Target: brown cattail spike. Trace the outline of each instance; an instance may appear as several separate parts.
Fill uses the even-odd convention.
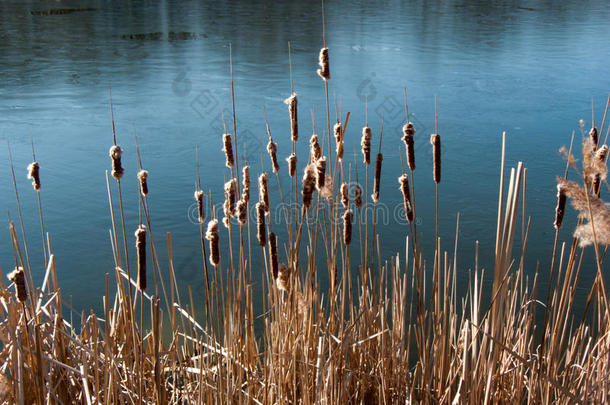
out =
[[[412,123],[408,122],[407,124],[403,126],[403,133],[404,135],[402,139],[405,144],[406,149],[407,159],[408,165],[411,171],[414,171],[416,167],[415,164],[414,138],[415,130]]]
[[[226,133],[224,134],[223,135],[223,150],[225,154],[226,160],[226,165],[229,169],[230,168],[234,166],[234,160],[232,142],[231,134]]]
[[[250,167],[247,165],[242,168],[242,187],[243,185],[241,199],[245,201],[244,202],[248,203],[249,202],[250,194]]]
[[[278,275],[278,258],[277,241],[275,233],[271,232],[269,235],[269,247],[271,263],[271,268],[273,279],[277,279]]]
[[[257,220],[257,238],[260,246],[266,246],[266,238],[265,215],[265,205],[263,202],[259,202],[256,204]]]
[[[147,182],[148,172],[149,171],[144,170],[140,170],[137,175],[137,177],[139,181],[140,186],[140,190],[143,196],[147,196],[148,192]]]
[[[321,158],[322,153],[317,134],[313,134],[310,139],[310,145],[311,161],[314,162]]]
[[[274,173],[278,173],[279,171],[279,164],[277,158],[277,144],[275,143],[270,139],[267,145],[267,150],[270,156],[272,163],[273,169],[272,169]]]
[[[124,169],[122,168],[121,163],[122,149],[117,145],[113,145],[109,151],[109,155],[112,160],[112,169],[111,176],[118,180],[122,177],[124,173]]]
[[[365,165],[370,165],[371,140],[372,136],[371,127],[365,126],[362,131],[361,146],[363,157],[363,161]]]
[[[236,209],[236,214],[238,221],[240,225],[244,225],[246,223],[247,217],[247,202],[242,199],[241,199],[237,202]]]
[[[266,213],[269,213],[270,208],[270,204],[268,184],[268,177],[266,173],[262,173],[259,177],[259,201],[264,202],[264,208]]]
[[[352,228],[353,214],[351,210],[346,210],[343,216],[343,236],[345,245],[349,245],[351,243],[352,233]]]
[[[346,182],[343,182],[340,188],[341,202],[344,208],[347,209],[349,205],[349,188]]]
[[[593,165],[594,169],[593,188],[594,194],[599,196],[600,189],[601,185],[601,181],[606,178],[607,170],[605,163],[608,151],[608,146],[604,145],[595,152]]]
[[[323,158],[318,159],[315,164],[316,174],[316,187],[319,191],[323,189],[325,184],[325,173],[327,164],[326,157],[321,157]]]
[[[311,164],[305,167],[302,185],[303,209],[305,210],[311,205],[312,197],[316,182],[316,171],[314,165]]]
[[[292,95],[287,99],[284,102],[288,105],[291,124],[291,133],[292,141],[296,143],[298,139],[298,130],[297,107],[297,94],[292,92]]]
[[[371,195],[372,199],[376,204],[379,200],[380,186],[380,177],[383,158],[383,155],[380,153],[378,153],[376,158],[376,162],[373,193],[372,196]]]
[[[285,265],[281,265],[278,272],[278,276],[276,280],[276,284],[278,289],[282,291],[286,291],[286,292],[290,291],[290,277],[291,273],[290,268]]]
[[[566,194],[564,188],[561,183],[557,185],[557,201],[554,225],[555,229],[558,230],[560,229],[562,224],[565,211],[566,201]]]
[[[361,208],[363,204],[363,200],[362,198],[363,192],[362,188],[359,184],[355,184],[354,187],[354,204],[355,204],[357,208]]]
[[[225,183],[224,187],[225,193],[225,201],[228,202],[228,210],[229,216],[235,216],[235,208],[237,189],[237,182],[235,178],[232,178],[229,182]]]
[[[287,158],[286,159],[288,163],[289,173],[290,177],[294,177],[296,176],[297,164],[297,157],[295,153],[293,153]]]
[[[590,131],[589,132],[590,137],[593,144],[593,150],[596,150],[598,146],[599,142],[598,131],[596,127],[592,127]]]
[[[413,211],[412,209],[410,193],[408,177],[406,174],[404,174],[397,179],[400,185],[400,190],[403,196],[403,201],[406,219],[411,223],[413,220]]]
[[[8,274],[7,278],[15,284],[16,294],[17,300],[24,303],[27,299],[27,292],[25,282],[25,273],[23,267],[16,267],[15,270]]]
[[[199,190],[194,192],[194,197],[197,203],[198,211],[198,219],[199,223],[203,223],[204,221],[204,208],[203,199],[204,195],[203,191]]]
[[[209,261],[215,266],[219,264],[220,260],[219,240],[218,227],[218,219],[214,219],[209,222],[205,237],[209,241],[210,251]]]
[[[336,122],[333,127],[333,131],[336,142],[337,143],[339,143],[342,139],[342,126],[340,122]]]
[[[325,47],[320,50],[319,57],[319,66],[322,68],[317,70],[318,75],[324,80],[327,81],[330,79],[329,63],[329,59],[328,48]]]
[[[337,159],[342,161],[343,160],[344,152],[344,143],[342,139],[338,144],[337,142],[336,149]]]
[[[433,176],[435,184],[439,184],[441,180],[441,142],[440,135],[436,134],[432,134],[430,138],[430,142],[433,148]]]
[[[28,179],[32,179],[32,184],[33,188],[37,191],[40,190],[41,186],[40,180],[39,173],[40,166],[39,166],[38,162],[34,161],[27,167],[28,173]]]
[[[146,290],[147,285],[146,260],[146,231],[147,229],[145,225],[140,225],[135,234],[136,239],[137,257],[138,277],[137,281],[138,289],[142,291]]]

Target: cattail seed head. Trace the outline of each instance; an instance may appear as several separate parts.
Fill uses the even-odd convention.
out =
[[[236,214],[238,221],[242,226],[246,223],[248,210],[247,209],[247,202],[242,199],[241,199],[237,202],[236,207]]]
[[[337,142],[336,149],[337,159],[339,160],[343,160],[344,152],[344,143],[342,139],[338,144]]]
[[[561,228],[565,211],[566,201],[566,194],[564,188],[561,183],[557,185],[557,201],[554,225],[555,229],[558,230]]]
[[[268,177],[266,173],[262,173],[259,177],[259,201],[264,202],[264,208],[266,213],[269,213],[270,207],[269,193],[268,184]]]
[[[362,198],[363,192],[362,188],[357,182],[354,186],[354,203],[357,208],[361,208],[363,204],[363,202]]]
[[[441,180],[441,142],[440,135],[436,134],[432,134],[430,138],[430,142],[433,147],[433,176],[435,184],[439,184]]]
[[[292,95],[284,101],[288,105],[291,124],[291,133],[292,141],[296,143],[298,139],[298,130],[297,107],[297,94],[292,92]]]
[[[348,183],[343,182],[340,188],[341,202],[344,208],[347,209],[349,205],[349,188],[347,184]]]
[[[272,169],[275,174],[279,171],[279,164],[277,158],[277,144],[275,143],[270,139],[267,145],[267,150],[270,156],[272,163],[273,169]]]
[[[413,123],[409,122],[403,126],[403,133],[404,135],[402,139],[405,144],[406,149],[407,159],[408,165],[411,171],[414,171],[416,167],[415,164],[415,160],[414,139],[415,129],[412,124]]]
[[[231,217],[235,215],[235,208],[237,189],[237,182],[235,178],[233,178],[224,185],[225,197],[225,202],[228,208],[225,212],[225,216],[228,212],[227,216]]]
[[[380,184],[380,176],[383,158],[383,155],[380,153],[378,153],[376,158],[376,162],[373,193],[372,196],[371,195],[372,199],[376,204],[379,200]]]
[[[310,164],[305,167],[302,185],[303,209],[305,210],[311,205],[312,197],[316,182],[316,172],[314,164]]]
[[[370,166],[370,162],[371,140],[372,136],[371,127],[365,126],[362,131],[361,148],[363,156],[363,163]]]
[[[148,175],[148,171],[144,170],[140,170],[137,175],[138,180],[140,185],[140,189],[143,196],[147,196],[148,192],[147,179]]]
[[[260,246],[266,246],[266,238],[265,215],[265,205],[263,202],[259,202],[256,204],[257,220],[257,238]]]
[[[351,243],[352,233],[352,228],[353,214],[351,210],[347,210],[344,212],[343,219],[343,236],[345,245],[349,245]]]
[[[27,168],[28,172],[28,179],[32,179],[32,184],[33,188],[37,191],[40,190],[41,186],[39,174],[40,165],[35,161],[30,164],[29,164]]]
[[[315,164],[316,174],[316,187],[319,191],[322,190],[325,184],[325,173],[327,164],[326,157],[321,157],[321,158],[317,160]]]
[[[599,195],[602,180],[605,180],[607,173],[607,168],[605,164],[606,159],[608,151],[607,145],[604,145],[596,151],[594,157],[592,165],[594,170],[593,171],[594,174],[593,179],[593,190],[595,195]]]
[[[404,174],[397,179],[400,185],[400,190],[403,196],[403,201],[406,219],[411,223],[413,220],[413,213],[411,201],[409,185],[408,176]]]
[[[342,139],[342,125],[340,122],[336,122],[333,127],[333,131],[336,142],[337,143],[339,143]]]
[[[313,134],[310,139],[311,161],[314,162],[321,158],[322,153],[317,134]]]
[[[275,233],[271,232],[269,235],[269,247],[271,263],[271,268],[273,279],[277,279],[278,275],[278,258],[277,241]]]
[[[7,275],[8,279],[15,284],[16,294],[17,300],[24,303],[27,299],[27,293],[25,281],[25,273],[23,267],[18,267]]]
[[[598,146],[599,142],[598,131],[596,127],[592,127],[590,131],[589,130],[589,135],[593,144],[593,149],[596,150]]]
[[[205,222],[204,221],[204,207],[203,200],[204,194],[202,190],[198,190],[194,192],[194,197],[197,203],[198,211],[198,221],[201,223]]]
[[[290,178],[291,177],[295,177],[296,175],[297,161],[297,157],[295,153],[293,153],[287,158],[286,159],[288,163],[289,173]]]
[[[247,203],[249,202],[250,194],[250,167],[247,165],[242,168],[242,187],[243,185],[241,199],[245,201]]]
[[[112,160],[112,169],[111,176],[118,180],[122,177],[124,173],[124,169],[122,168],[121,163],[122,149],[117,145],[113,145],[109,151],[109,155]]]
[[[285,265],[282,264],[279,268],[278,275],[276,279],[276,285],[279,290],[288,292],[289,290],[290,292],[290,278],[291,272],[289,267]]]
[[[322,68],[317,70],[318,75],[324,80],[327,81],[330,79],[329,62],[328,48],[325,47],[320,50],[319,57],[319,66]]]
[[[223,150],[225,154],[226,160],[226,165],[229,169],[230,168],[234,166],[234,160],[232,142],[231,134],[226,133],[224,134],[223,135]]]
[[[138,289],[142,291],[146,290],[147,285],[146,272],[146,226],[141,224],[135,233],[136,240],[137,256],[138,277],[137,281]]]
[[[213,218],[208,224],[208,225],[205,237],[209,241],[210,253],[209,259],[211,264],[215,266],[219,264],[220,260],[219,240],[218,227],[218,220]]]

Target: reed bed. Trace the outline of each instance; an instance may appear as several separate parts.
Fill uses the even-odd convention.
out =
[[[65,306],[50,243],[42,251],[49,254],[41,286],[33,286],[26,241],[11,221],[9,226],[16,269],[0,279],[0,400],[7,403],[94,404],[135,403],[288,403],[292,404],[345,403],[608,403],[610,399],[610,308],[602,269],[610,236],[610,211],[602,199],[606,175],[606,144],[600,147],[596,129],[584,138],[583,168],[558,178],[558,202],[554,227],[560,233],[568,200],[580,213],[572,244],[554,245],[550,278],[546,296],[539,291],[538,276],[528,278],[524,266],[527,231],[520,244],[521,250],[512,252],[521,206],[525,207],[526,170],[521,163],[507,172],[504,135],[500,163],[494,269],[470,271],[467,293],[458,295],[457,244],[452,252],[441,249],[437,220],[435,252],[422,252],[415,225],[414,144],[415,129],[407,117],[403,131],[408,172],[399,174],[399,190],[409,227],[405,227],[405,253],[385,252],[377,242],[374,217],[363,206],[363,185],[345,182],[343,143],[348,141],[347,118],[333,127],[337,147],[324,152],[315,133],[312,137],[300,187],[296,177],[298,129],[296,92],[287,97],[291,138],[278,145],[293,145],[287,160],[292,189],[285,202],[303,207],[296,217],[284,215],[285,224],[272,224],[270,188],[276,186],[266,173],[259,173],[259,200],[255,205],[254,231],[260,246],[250,245],[250,166],[242,167],[241,192],[231,133],[221,135],[227,170],[223,230],[214,209],[205,212],[206,199],[199,183],[194,194],[201,231],[202,277],[206,284],[205,308],[196,311],[192,296],[183,302],[173,262],[171,235],[167,235],[168,264],[158,263],[146,200],[148,171],[140,171],[140,221],[134,245],[126,239],[120,181],[127,174],[121,165],[122,151],[113,136],[111,175],[117,180],[116,190],[107,182],[112,225],[110,233],[115,266],[106,279],[102,314],[76,313]],[[584,314],[572,311],[580,273],[592,266],[597,271]],[[373,132],[366,122],[361,141],[367,191]],[[381,144],[375,163],[372,201],[380,201],[380,183],[398,173],[381,174]],[[430,139],[434,157],[432,178],[438,187],[441,177],[439,130]],[[327,94],[330,75],[327,46],[320,51],[318,75],[323,79]],[[279,173],[278,146],[271,138],[267,147],[273,172]],[[137,280],[130,277],[128,252],[135,247],[138,267]],[[36,192],[41,187],[36,161],[28,170]],[[254,297],[255,277],[263,282],[263,297]],[[593,263],[583,258],[588,245],[593,245],[596,253]],[[226,231],[230,246],[221,246],[220,233]],[[571,151],[566,153],[568,169],[575,161]],[[286,235],[272,231],[271,226],[286,227]],[[359,249],[361,259],[352,260],[350,252]],[[113,215],[118,198],[121,221]],[[321,281],[321,275],[329,275],[328,290]],[[493,286],[487,303],[484,285]],[[432,269],[422,259],[434,256]],[[329,204],[320,204],[321,195]]]

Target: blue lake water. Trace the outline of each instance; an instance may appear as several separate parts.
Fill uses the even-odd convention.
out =
[[[149,171],[151,219],[163,269],[167,271],[165,232],[172,233],[175,269],[181,286],[192,285],[195,297],[203,295],[199,227],[193,223],[193,194],[195,182],[195,144],[199,149],[202,188],[221,203],[222,186],[228,175],[221,150],[222,112],[230,119],[229,44],[232,44],[240,157],[251,165],[253,177],[260,172],[259,142],[266,142],[264,109],[279,150],[283,186],[289,187],[284,159],[290,152],[289,120],[284,99],[290,95],[288,41],[292,47],[293,83],[299,98],[301,172],[307,152],[314,108],[318,134],[322,135],[327,124],[323,83],[316,74],[318,53],[322,44],[321,7],[314,2],[237,1],[232,3],[187,1],[79,2],[0,2],[0,140],[11,145],[33,269],[40,280],[43,262],[36,196],[26,178],[26,166],[31,160],[30,137],[34,140],[42,178],[42,204],[64,296],[72,296],[74,308],[101,308],[105,273],[112,273],[113,264],[108,232],[111,226],[106,190],[105,170],[110,170],[108,150],[112,143],[108,88],[111,84],[118,141],[125,151],[123,188],[129,247],[135,257],[133,232],[138,222],[134,128],[137,133],[144,167]],[[380,222],[378,226],[385,260],[397,252],[403,253],[408,227],[396,217],[401,200],[396,179],[400,174],[401,133],[404,117],[403,87],[407,86],[411,118],[416,127],[416,204],[426,253],[432,254],[435,217],[429,134],[434,132],[434,95],[438,97],[438,125],[443,144],[443,178],[440,187],[440,229],[444,248],[453,251],[456,217],[460,213],[459,280],[463,286],[474,266],[474,245],[479,240],[479,265],[490,269],[494,244],[501,133],[507,131],[507,167],[523,160],[527,173],[527,212],[532,218],[526,265],[530,275],[539,267],[541,287],[546,284],[554,234],[555,177],[565,170],[557,148],[569,143],[572,130],[580,143],[579,118],[590,128],[592,98],[599,126],[610,85],[610,3],[603,1],[567,2],[536,1],[466,2],[328,1],[325,8],[327,44],[330,50],[331,120],[335,117],[334,98],[343,115],[352,112],[346,135],[346,172],[350,164],[355,178],[354,149],[358,155],[359,181],[363,179],[359,142],[368,97],[368,117],[376,149],[383,114],[384,124]],[[17,221],[17,211],[5,146],[0,161],[0,209]],[[0,236],[0,264],[4,275],[15,265],[6,221]],[[579,284],[585,294],[591,285],[595,267],[589,256]],[[74,7],[93,9],[43,16],[36,11]],[[575,214],[571,209],[560,239],[570,240]],[[275,177],[271,177],[273,203],[280,202]]]

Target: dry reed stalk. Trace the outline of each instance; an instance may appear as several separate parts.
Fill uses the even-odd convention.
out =
[[[290,278],[291,272],[289,267],[285,265],[281,265],[279,268],[278,273],[276,280],[276,285],[279,290],[289,292],[290,290]]]
[[[278,278],[278,258],[277,239],[275,233],[271,232],[269,235],[269,249],[271,265],[271,270],[274,281]]]
[[[327,81],[330,79],[329,62],[329,58],[328,49],[329,48],[325,47],[320,50],[319,57],[319,63],[320,69],[317,70],[317,74],[325,81]]]
[[[414,139],[415,129],[412,123],[409,122],[403,126],[403,133],[404,135],[402,139],[405,144],[406,149],[407,159],[408,165],[411,171],[414,171],[416,167],[415,164],[415,160]]]
[[[257,220],[257,238],[260,246],[266,246],[266,234],[265,217],[265,213],[266,209],[265,206],[265,202],[260,201],[256,204]]]
[[[147,179],[148,175],[148,171],[144,170],[140,170],[137,175],[138,181],[139,181],[141,194],[144,196],[147,196],[148,192]]]
[[[272,163],[273,169],[272,169],[274,173],[278,173],[279,171],[279,164],[277,158],[277,144],[270,139],[267,145],[267,150],[270,156]]]
[[[27,299],[27,291],[25,281],[25,273],[23,267],[16,267],[12,272],[7,275],[8,279],[14,283],[16,292],[15,294],[19,302],[25,302]]]
[[[111,174],[113,178],[118,179],[122,178],[124,173],[124,169],[122,168],[121,163],[122,149],[117,145],[113,145],[109,151],[109,155],[112,160],[112,170]]]
[[[250,196],[250,184],[251,186],[250,177],[250,169],[249,165],[245,165],[242,169],[242,191],[241,198],[246,204],[249,202]]]
[[[371,140],[372,136],[371,127],[365,126],[362,131],[361,145],[361,149],[363,156],[363,164],[370,165]]]
[[[290,177],[294,177],[296,176],[297,166],[297,157],[295,153],[292,153],[286,160],[288,163],[289,175]]]
[[[284,101],[288,105],[291,124],[291,134],[292,140],[295,144],[298,140],[298,127],[297,110],[297,106],[298,102],[296,93],[292,93],[291,96]]]
[[[226,165],[229,169],[233,167],[235,163],[234,159],[232,141],[231,134],[226,133],[224,134],[223,135],[223,148],[222,150],[225,154],[226,161]]]
[[[361,208],[363,204],[362,195],[363,195],[363,191],[361,185],[356,183],[355,185],[354,183],[354,204],[355,204],[357,208]]]
[[[345,245],[349,245],[351,243],[352,235],[352,229],[353,213],[351,210],[347,210],[344,212],[343,219],[343,237]]]
[[[202,190],[195,191],[194,196],[194,197],[197,203],[198,211],[198,219],[199,223],[203,223],[204,221],[204,207],[203,200],[204,194]]]
[[[373,193],[371,196],[373,201],[376,203],[379,201],[380,185],[380,179],[383,156],[381,153],[378,153],[376,158],[376,162],[374,182]]]
[[[341,202],[344,209],[347,209],[349,206],[349,187],[347,183],[343,182],[340,188]]]
[[[268,213],[270,212],[270,202],[268,184],[268,177],[266,173],[262,173],[259,177],[259,199],[263,204],[265,212]]]
[[[315,162],[316,178],[316,187],[318,191],[320,191],[324,188],[325,184],[326,176],[326,157],[322,157]]]
[[[142,291],[146,290],[147,285],[146,258],[146,233],[147,229],[145,225],[141,224],[135,232],[137,253],[137,264],[138,272],[137,285],[139,290]]]
[[[435,184],[439,184],[441,180],[441,142],[440,135],[436,134],[432,134],[430,138],[430,142],[433,148],[433,177]]]
[[[314,164],[310,164],[305,167],[303,179],[302,184],[302,189],[303,211],[310,207],[312,200],[313,192],[315,188],[316,182],[316,172]]]
[[[245,200],[241,199],[237,202],[236,207],[236,216],[240,224],[243,225],[246,223],[248,211],[247,208],[247,203]]]
[[[313,134],[310,139],[310,145],[311,161],[314,162],[321,158],[322,154],[321,148],[319,142],[317,134]]]
[[[403,201],[405,212],[405,216],[407,220],[411,223],[413,220],[413,213],[410,193],[408,177],[405,173],[397,179],[400,185],[400,190],[403,196]]]
[[[40,167],[38,162],[35,161],[30,164],[27,166],[28,174],[27,178],[32,179],[32,183],[33,189],[37,191],[40,190],[41,186],[39,174],[39,171]]]
[[[218,224],[218,220],[213,218],[208,224],[207,230],[205,236],[205,238],[209,241],[210,253],[209,259],[211,264],[215,266],[219,265],[220,259],[219,241]]]

